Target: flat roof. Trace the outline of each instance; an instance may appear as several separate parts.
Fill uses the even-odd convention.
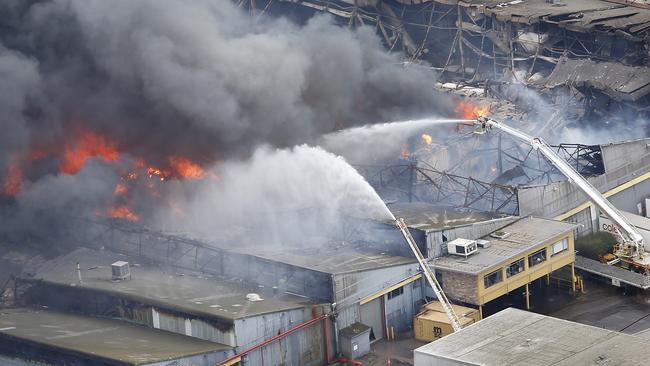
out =
[[[603,365],[645,365],[650,357],[648,342],[639,337],[511,308],[509,308],[458,331],[414,350],[415,366],[428,365],[436,359],[445,360],[447,364],[478,365],[523,365],[546,366]]]
[[[135,365],[171,360],[208,353],[232,350],[229,346],[159,330],[115,320],[62,313],[46,310],[18,309],[3,309],[0,313],[0,339],[11,339],[36,344],[49,349],[53,348],[68,353],[80,354],[94,359],[101,358],[110,361]]]
[[[426,231],[436,230],[440,230],[448,228],[469,225],[478,222],[486,221],[508,217],[509,216],[496,213],[476,212],[465,212],[446,207],[437,206],[429,203],[421,202],[412,202],[408,203],[392,203],[388,205],[392,213],[397,217],[404,218],[407,225],[410,228]]]
[[[129,298],[143,303],[202,316],[214,317],[231,320],[280,311],[316,305],[307,298],[285,294],[273,296],[269,294],[270,290],[256,285],[214,277],[199,277],[188,274],[166,273],[154,265],[142,264],[124,255],[107,251],[101,251],[85,248],[79,248],[71,253],[47,262],[40,267],[34,278],[49,283],[66,286],[73,286],[112,293],[118,296]],[[131,279],[118,282],[111,281],[111,263],[120,260],[130,261]],[[263,301],[248,301],[245,295],[249,293],[259,293]],[[76,263],[80,263],[83,283],[79,285]]]
[[[339,274],[363,271],[406,264],[415,263],[416,258],[393,255],[375,248],[362,246],[364,244],[342,243],[338,244],[328,243],[319,247],[271,249],[258,248],[250,255],[299,267],[330,274]]]
[[[466,257],[447,255],[430,260],[430,264],[437,269],[473,274],[477,274],[491,267],[520,255],[525,252],[558,236],[574,230],[575,225],[565,222],[528,216],[522,218],[498,231],[511,233],[507,238],[499,239],[488,236],[482,238],[490,242],[490,248],[480,248],[477,253]]]

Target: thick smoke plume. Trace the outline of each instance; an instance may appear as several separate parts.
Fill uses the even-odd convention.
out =
[[[97,215],[98,207],[114,199],[125,173],[114,168],[137,160],[164,167],[174,157],[184,157],[205,167],[222,164],[228,168],[215,168],[222,180],[218,189],[222,204],[213,199],[210,209],[225,212],[236,207],[239,188],[251,197],[260,197],[249,192],[265,192],[268,185],[261,175],[246,176],[246,169],[256,170],[263,154],[275,156],[274,166],[299,164],[304,148],[273,153],[275,147],[290,147],[349,126],[430,115],[449,115],[450,103],[432,91],[434,76],[427,70],[399,67],[399,57],[387,54],[373,29],[363,28],[352,30],[336,26],[325,16],[314,17],[302,27],[283,19],[251,18],[226,0],[115,1],[93,0],[62,0],[42,1],[6,0],[0,3],[0,76],[4,82],[0,100],[0,179],[4,179],[4,191],[3,216],[14,216],[0,225],[2,234],[28,233],[40,239],[75,230],[60,213],[88,216]],[[57,159],[68,154],[78,138],[89,134],[112,152],[89,152],[89,160],[80,160],[80,172],[64,173]],[[194,182],[181,188],[172,185],[155,190],[155,195],[180,199],[179,192],[194,188]],[[137,197],[129,199],[144,217],[152,217],[155,205]],[[230,187],[239,184],[232,161],[244,161],[239,173],[251,180],[245,187]],[[289,189],[306,169],[283,170]],[[338,182],[337,174],[324,174],[317,183],[324,186]],[[272,201],[285,209],[310,209],[280,204],[281,198],[300,203],[288,194]],[[336,202],[343,196],[349,204],[354,190],[338,197],[331,188],[329,200]],[[234,216],[243,221],[249,212],[243,209]],[[305,181],[289,192],[305,188]],[[251,202],[239,202],[249,208]],[[333,166],[320,164],[324,170]]]

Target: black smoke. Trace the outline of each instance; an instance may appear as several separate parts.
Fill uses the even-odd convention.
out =
[[[206,164],[249,158],[259,146],[289,147],[350,126],[436,114],[449,115],[451,103],[432,90],[436,75],[424,69],[402,67],[399,54],[388,54],[371,28],[352,29],[336,26],[326,16],[318,16],[299,26],[283,18],[251,18],[227,0],[114,0],[59,0],[45,1],[5,0],[0,3],[0,129],[0,179],[12,162],[21,161],[36,147],[58,145],[71,138],[71,131],[80,126],[116,141],[123,153],[155,163],[178,154]],[[63,212],[92,217],[94,208],[109,199],[120,175],[101,161],[90,161],[82,172],[73,176],[59,174],[55,162],[33,169],[27,167],[23,192],[1,205],[4,218],[0,233],[39,232],[41,238],[76,229],[64,217]]]

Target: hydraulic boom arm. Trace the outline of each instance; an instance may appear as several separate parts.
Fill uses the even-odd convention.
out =
[[[460,321],[453,309],[450,302],[444,293],[433,272],[430,268],[424,257],[417,246],[406,225],[404,219],[400,218],[395,221],[395,224],[401,232],[415,256],[422,270],[425,277],[432,288],[434,293],[445,311],[455,332],[461,329]]]
[[[642,260],[645,254],[643,237],[638,232],[616,208],[591,184],[562,158],[544,141],[540,138],[534,138],[524,133],[504,124],[486,117],[481,117],[476,122],[478,127],[487,130],[490,128],[496,128],[520,139],[531,145],[534,149],[538,149],[544,156],[574,184],[578,186],[599,208],[619,226],[619,232],[630,249],[628,253],[629,257],[636,257]]]

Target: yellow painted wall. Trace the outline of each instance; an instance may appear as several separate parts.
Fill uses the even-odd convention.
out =
[[[531,249],[523,254],[512,259],[494,266],[482,272],[477,276],[478,286],[478,292],[477,297],[479,300],[477,305],[482,305],[488,302],[506,294],[520,287],[562,267],[575,262],[574,237],[573,231],[552,239]],[[547,251],[547,260],[533,267],[529,267],[527,256],[538,251],[545,247]],[[486,289],[484,286],[484,276],[491,273],[500,268],[502,272],[503,281],[493,285]],[[506,275],[506,267],[522,258],[524,258],[524,271],[509,278]],[[552,249],[552,245],[565,238],[568,238],[568,249],[551,257]]]

